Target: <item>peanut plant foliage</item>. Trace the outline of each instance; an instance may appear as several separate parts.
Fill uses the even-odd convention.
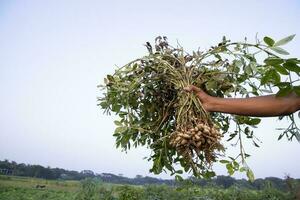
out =
[[[116,146],[126,151],[132,147],[146,146],[152,150],[147,160],[153,163],[150,172],[157,174],[167,170],[179,180],[183,171],[190,172],[197,177],[212,177],[216,174],[212,169],[213,163],[219,162],[225,165],[230,176],[237,171],[245,172],[250,180],[254,179],[253,173],[246,163],[246,158],[250,156],[245,151],[243,144],[245,139],[251,140],[255,146],[259,147],[260,140],[255,136],[253,129],[260,124],[261,118],[245,116],[238,116],[221,113],[209,113],[203,107],[200,100],[193,94],[182,89],[190,84],[201,88],[210,95],[220,97],[244,97],[264,95],[272,93],[274,89],[278,89],[277,96],[284,96],[294,92],[300,96],[299,76],[300,72],[299,59],[295,58],[286,58],[289,53],[281,47],[296,36],[292,35],[277,41],[265,36],[262,41],[256,39],[256,43],[248,43],[246,37],[243,42],[232,42],[224,37],[220,43],[205,51],[198,50],[191,53],[186,52],[179,44],[175,48],[169,44],[166,37],[157,37],[153,45],[147,41],[146,45],[148,52],[145,56],[132,61],[120,68],[116,69],[114,74],[107,76],[100,88],[104,91],[102,96],[98,98],[99,105],[107,114],[114,113],[119,119],[115,122],[116,128],[113,135],[116,139]],[[293,113],[287,117],[290,123],[288,127],[282,127],[278,140],[285,136],[291,141],[294,137],[300,141],[299,132]],[[226,155],[224,144],[229,142],[240,148],[240,154],[232,156]]]

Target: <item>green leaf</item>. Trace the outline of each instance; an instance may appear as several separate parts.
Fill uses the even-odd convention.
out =
[[[294,89],[290,86],[282,88],[279,88],[281,89],[277,92],[276,96],[281,97],[286,96],[292,92],[293,90]]]
[[[257,63],[256,62],[256,60],[254,54],[244,54],[243,56],[249,60],[249,61]]]
[[[287,61],[285,62],[294,62],[296,64],[300,64],[300,60],[299,60],[296,58],[290,58],[285,60]]]
[[[272,65],[270,66],[282,64],[284,62],[283,59],[274,57],[270,57],[264,60],[264,62],[268,65]]]
[[[273,79],[272,82],[275,83],[275,84],[280,82],[281,78],[279,74],[276,70],[272,70],[271,73],[271,78]]]
[[[284,135],[285,134],[280,134],[278,138],[279,141]]]
[[[269,46],[273,46],[275,42],[273,39],[267,36],[266,35],[263,39],[265,43]]]
[[[292,35],[291,35],[280,40],[276,42],[275,42],[274,46],[279,46],[284,45],[291,41],[291,39],[292,41],[295,36],[295,34],[294,34]]]
[[[204,177],[208,178],[212,178],[212,177],[216,176],[215,172],[213,171],[207,171],[204,175]]]
[[[293,89],[294,92],[299,96],[300,96],[300,86],[294,86]]]
[[[226,140],[228,141],[232,140],[237,134],[236,132],[229,135],[230,138]]]
[[[107,79],[112,82],[114,82],[114,77],[110,75],[107,75]]]
[[[102,108],[103,109],[105,109],[109,107],[109,106],[108,102],[104,101],[99,104]]]
[[[299,73],[300,73],[300,67],[294,62],[286,62],[283,64],[283,68],[284,67],[289,70],[292,71]]]
[[[261,119],[257,118],[249,118],[249,120],[245,121],[245,124],[250,125],[258,125],[261,121]]]
[[[112,106],[112,111],[117,113],[121,111],[120,110],[122,107],[122,105],[114,104]]]
[[[210,80],[212,81],[208,81],[205,85],[207,90],[211,90],[212,88],[212,90],[217,89],[217,82],[214,80]]]
[[[276,52],[277,53],[284,55],[290,55],[288,54],[290,53],[285,50],[279,47],[271,47],[270,49]]]
[[[138,65],[136,62],[132,67],[132,71],[133,71],[137,69]]]
[[[232,168],[232,164],[231,163],[227,163],[229,164],[226,164],[226,168],[229,170],[233,169]]]
[[[174,173],[180,174],[183,174],[183,170],[178,170]]]
[[[219,162],[224,164],[231,163],[229,161],[225,160],[221,160]]]
[[[190,167],[189,165],[185,165],[184,167],[184,171],[187,172],[189,171]]]
[[[239,169],[239,165],[238,162],[234,161],[232,162],[235,169],[238,170]]]
[[[246,173],[248,178],[250,182],[253,182],[255,178],[253,173],[251,169],[247,169],[247,173]]]
[[[243,66],[243,62],[240,60],[234,60],[233,63],[235,66],[239,68]]]
[[[289,82],[281,82],[274,85],[280,88],[284,87],[288,87],[292,84]]]
[[[117,126],[122,126],[122,123],[119,121],[114,121],[114,124]]]
[[[229,163],[225,165],[227,166],[226,167],[229,175],[233,175],[234,174],[234,170],[232,165],[233,164]]]
[[[171,170],[173,169],[171,164],[167,162],[166,161],[165,166],[169,171],[173,171]]]
[[[277,72],[278,72],[283,75],[289,75],[289,73],[285,68],[280,65],[273,65],[273,66]]]
[[[242,172],[246,171],[246,168],[244,167],[242,167],[238,170],[241,172]]]
[[[120,111],[119,114],[120,117],[123,118],[124,118],[124,116],[128,114],[128,112]]]
[[[250,65],[251,64],[247,65],[244,67],[244,71],[247,75],[251,75],[253,72],[252,73],[252,69]]]
[[[267,83],[275,83],[275,84],[279,83],[281,78],[280,77],[280,76],[276,70],[272,69],[272,70],[267,71],[263,77],[261,79],[261,84],[263,85]]]
[[[117,127],[114,132],[116,134],[120,134],[127,130],[127,128],[125,127]]]
[[[269,82],[270,78],[271,79],[269,71],[267,71],[263,77],[262,75],[261,81],[261,85],[263,85]]]
[[[181,182],[179,181],[183,181],[183,178],[181,176],[177,175],[175,175],[175,180]]]

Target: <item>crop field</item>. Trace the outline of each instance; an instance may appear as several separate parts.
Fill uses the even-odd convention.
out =
[[[178,187],[172,187],[164,185],[153,185],[139,186],[115,184],[104,183],[100,181],[89,179],[81,181],[44,180],[44,179],[31,178],[8,176],[0,176],[0,200],[52,200],[56,199],[61,200],[129,200],[182,200],[246,200],[259,200],[263,199],[268,200],[285,200],[297,199],[292,193],[283,192],[270,187],[260,190],[242,189],[236,186],[225,189],[212,186],[201,188],[203,187],[189,185],[185,185]]]
[[[3,200],[39,199],[65,199],[63,200],[73,199],[75,194],[79,187],[80,183],[76,181],[52,181],[40,179],[32,178],[18,177],[0,176],[0,199]],[[47,188],[35,188],[39,185],[45,185]]]

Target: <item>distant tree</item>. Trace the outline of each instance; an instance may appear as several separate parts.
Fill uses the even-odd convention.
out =
[[[82,174],[86,177],[94,177],[95,175],[93,171],[91,170],[84,170],[80,172],[82,173],[80,174]]]
[[[141,175],[136,175],[135,177],[136,179],[140,179],[144,177]]]
[[[225,187],[223,188],[228,188],[233,185],[236,181],[235,179],[229,176],[217,176],[217,178],[215,180],[216,185],[221,186]]]

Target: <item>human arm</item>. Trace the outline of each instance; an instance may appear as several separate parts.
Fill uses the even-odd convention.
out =
[[[214,97],[207,94],[199,88],[191,85],[185,88],[186,91],[193,92],[195,93],[202,103],[204,108],[205,109],[210,112],[219,112],[240,115],[249,116],[266,117],[286,115],[293,113],[300,109],[300,97],[293,93],[287,96],[283,97],[277,97],[274,95],[260,96],[256,97],[242,98],[224,98]]]

